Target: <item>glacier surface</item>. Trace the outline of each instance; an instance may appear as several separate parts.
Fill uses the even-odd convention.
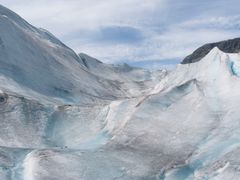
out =
[[[33,27],[17,15],[4,7],[0,6],[0,133],[0,180],[7,180],[111,180],[137,180],[142,179],[151,180],[171,180],[240,179],[240,118],[239,114],[240,98],[240,54],[225,53],[217,48],[212,49],[206,56],[196,63],[186,64],[179,64],[176,69],[170,72],[164,71],[149,71],[124,65],[113,65],[105,64],[85,54],[78,55],[47,31]]]

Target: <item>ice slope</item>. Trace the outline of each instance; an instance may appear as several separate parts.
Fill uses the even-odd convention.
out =
[[[236,64],[240,61],[239,54],[226,54],[215,48],[203,59],[197,63],[189,65],[179,65],[175,72],[170,73],[162,83],[160,83],[152,93],[145,97],[112,102],[109,106],[109,111],[105,119],[105,123],[101,131],[105,134],[107,139],[98,141],[100,146],[81,154],[55,151],[45,152],[49,157],[47,162],[39,162],[40,158],[37,152],[29,155],[30,159],[37,158],[37,165],[34,171],[36,179],[41,179],[42,170],[47,168],[54,176],[59,177],[54,171],[56,166],[61,162],[66,162],[66,164],[74,164],[65,177],[88,179],[229,179],[238,179],[239,175],[238,169],[240,161],[237,155],[239,151],[239,119],[238,110],[240,99],[238,90],[240,85],[238,78],[229,64]]]
[[[3,163],[2,177],[16,177],[15,179],[37,180],[48,179],[100,179],[104,180],[121,179],[178,179],[238,179],[240,161],[238,157],[239,149],[240,126],[238,109],[240,100],[239,91],[240,85],[237,73],[240,56],[236,54],[226,54],[215,48],[199,62],[187,65],[179,65],[176,70],[170,73],[147,95],[137,98],[123,99],[100,105],[93,106],[79,105],[48,106],[39,104],[31,105],[31,99],[17,105],[14,101],[8,100],[8,106],[3,105],[6,109],[2,110],[3,117],[9,117],[17,111],[10,110],[9,104],[13,104],[18,107],[22,104],[27,107],[18,111],[25,116],[15,128],[13,121],[5,122],[5,126],[15,130],[5,132],[6,140],[1,132],[2,146],[8,146],[11,150],[1,147],[1,157],[9,164]],[[38,118],[42,125],[32,123],[33,119],[27,117]],[[21,155],[19,159],[14,158],[17,153]],[[11,141],[7,142],[7,137],[12,137]],[[26,127],[30,130],[26,133]],[[29,136],[33,139],[28,140]]]

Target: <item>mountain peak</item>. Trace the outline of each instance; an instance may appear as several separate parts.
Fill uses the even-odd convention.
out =
[[[102,64],[102,62],[97,59],[90,56],[84,53],[80,53],[78,54],[82,62],[81,63],[88,68],[90,68],[88,67],[93,65],[96,66],[98,64]]]
[[[26,29],[30,29],[34,30],[37,28],[35,28],[22,18],[17,14],[9,9],[5,7],[0,4],[0,17],[4,17],[7,18],[13,22],[17,24],[22,28]]]
[[[209,43],[204,45],[197,49],[191,54],[184,59],[181,63],[181,64],[185,64],[194,63],[199,61],[205,56],[215,47],[217,47],[222,51],[226,53],[236,53],[240,52],[240,38],[234,38],[236,39],[232,39],[218,42],[213,43]]]

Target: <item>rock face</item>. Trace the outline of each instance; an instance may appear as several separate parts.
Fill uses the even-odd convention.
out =
[[[222,41],[219,42],[206,44],[197,49],[190,55],[185,58],[181,63],[184,64],[194,63],[199,61],[211,51],[214,47],[218,47],[221,51],[228,53],[236,53],[240,52],[240,38],[237,38],[233,39]]]

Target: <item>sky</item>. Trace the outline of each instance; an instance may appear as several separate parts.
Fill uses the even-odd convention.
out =
[[[240,0],[50,0],[0,0],[0,4],[4,5],[20,15],[34,26],[46,29],[52,33],[67,45],[73,49],[78,53],[83,52],[100,60],[107,63],[128,63],[137,66],[142,66],[152,68],[160,66],[171,67],[178,63],[195,49],[203,44],[238,37],[240,37],[240,15],[239,10],[240,4]]]

